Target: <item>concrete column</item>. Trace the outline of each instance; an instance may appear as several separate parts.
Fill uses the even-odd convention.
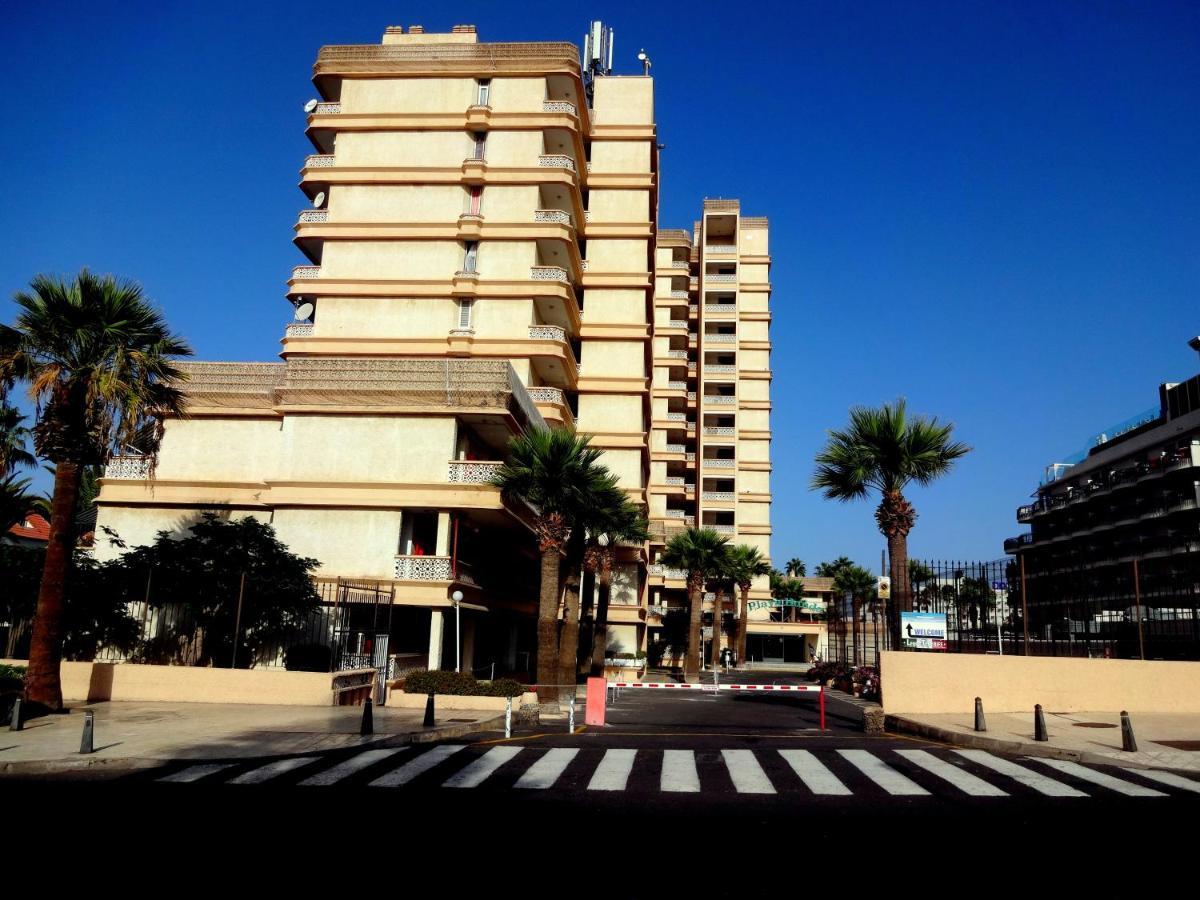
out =
[[[444,623],[444,613],[442,609],[431,609],[431,616],[428,659],[428,670],[436,670],[442,668],[441,656],[442,650]]]
[[[447,511],[438,511],[437,539],[435,555],[442,556],[451,556],[452,529],[451,514]]]

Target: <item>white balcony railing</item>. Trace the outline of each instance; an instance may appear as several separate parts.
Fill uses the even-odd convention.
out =
[[[571,115],[577,115],[577,109],[575,105],[568,101],[554,101],[548,100],[543,102],[543,111],[547,113],[567,113]]]
[[[685,381],[668,381],[665,387],[669,390],[678,390],[685,391],[687,386]]]
[[[565,405],[565,399],[562,389],[555,387],[534,387],[526,389],[532,401],[538,403],[553,403]]]
[[[339,115],[342,111],[342,106],[340,102],[319,102],[314,111],[314,115]]]
[[[732,405],[736,403],[736,397],[729,395],[706,394],[703,401],[707,404],[720,405]]]
[[[689,268],[690,264],[687,260],[673,260],[669,262],[668,268],[675,269],[681,269],[685,270]]]
[[[736,274],[728,273],[714,273],[705,275],[706,281],[711,284],[728,283],[736,283]]]
[[[680,412],[668,412],[666,415],[666,421],[687,422],[686,413]]]
[[[706,254],[736,254],[737,250],[736,245],[706,245],[704,249]]]
[[[499,461],[457,460],[451,460],[448,467],[448,479],[450,483],[459,484],[484,484],[489,483],[491,478],[503,463]]]
[[[654,563],[648,566],[647,570],[649,575],[657,575],[666,578],[682,579],[686,581],[687,575],[686,570],[666,567],[661,564]]]
[[[662,327],[676,329],[685,329],[689,326],[687,320],[677,319],[669,319],[662,322]]]
[[[696,457],[694,452],[689,452],[684,455],[687,462],[694,462]]]
[[[306,157],[304,168],[326,168],[335,166],[333,154],[314,154]]]
[[[529,338],[535,340],[550,340],[562,342],[566,341],[566,330],[558,325],[542,325],[533,325],[529,327]]]
[[[119,479],[144,480],[148,478],[150,468],[149,459],[141,456],[116,456],[111,459],[105,468],[103,477],[107,479]]]
[[[735,334],[712,333],[706,333],[704,337],[706,342],[717,343],[736,343],[737,337]]]
[[[679,359],[686,360],[688,357],[688,350],[669,350],[667,353],[667,357],[673,359]]]
[[[736,366],[731,364],[724,364],[706,363],[704,367],[706,372],[724,374],[731,374],[736,373]]]
[[[689,292],[684,290],[671,290],[667,296],[671,299],[679,299],[686,300],[689,296]]]
[[[666,517],[673,519],[685,519],[687,515],[686,511],[681,509],[666,509]]]
[[[569,280],[567,271],[561,267],[553,266],[535,266],[531,268],[531,280],[568,282]]]
[[[732,492],[726,492],[704,491],[702,494],[702,500],[711,501],[732,501],[736,500],[736,495]]]
[[[735,525],[712,523],[705,523],[704,527],[709,528],[723,534],[735,534]]]
[[[736,315],[737,310],[736,304],[730,303],[710,303],[705,305],[705,315],[710,316]]]
[[[328,221],[328,210],[322,209],[306,209],[299,212],[299,223],[323,223]]]
[[[685,482],[684,478],[681,476],[668,476],[664,478],[664,483],[669,486],[684,486]]]
[[[732,436],[736,434],[734,426],[704,426],[704,434],[716,436]]]
[[[671,453],[685,453],[685,445],[668,443],[664,445],[664,452]]]
[[[687,391],[687,401],[696,401],[696,392],[692,391]]]
[[[285,336],[289,338],[312,337],[314,332],[314,323],[298,323],[294,322],[288,324],[285,329]]]
[[[576,171],[576,164],[572,157],[565,155],[541,155],[538,159],[538,166],[550,168],[564,168],[574,172]]]
[[[321,278],[321,266],[297,266],[293,268],[292,275],[292,280],[309,280]]]
[[[565,225],[571,225],[571,220],[570,216],[566,211],[553,209],[551,210],[535,210],[534,215],[534,221],[538,223],[553,223]]]
[[[703,458],[703,466],[706,468],[734,468],[736,465],[736,460],[727,458]]]
[[[396,556],[395,560],[394,575],[395,579],[406,581],[450,581],[452,573],[451,558],[446,556]]]

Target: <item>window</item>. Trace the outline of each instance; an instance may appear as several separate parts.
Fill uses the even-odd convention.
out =
[[[477,105],[484,106],[489,105],[490,87],[491,79],[477,79],[478,88]]]
[[[486,154],[487,132],[476,132],[471,135],[473,142],[473,159],[482,160],[486,158]]]
[[[467,273],[476,273],[478,242],[466,242],[466,249],[463,267],[463,271]]]
[[[476,216],[481,215],[481,202],[483,187],[479,185],[473,185],[468,187],[468,214]]]
[[[460,299],[458,302],[458,309],[457,328],[461,330],[471,329],[472,325],[472,321],[473,299]]]

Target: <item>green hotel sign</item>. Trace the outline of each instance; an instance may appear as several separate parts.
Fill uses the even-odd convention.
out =
[[[819,600],[809,599],[774,598],[770,600],[749,601],[748,610],[752,612],[761,609],[785,607],[794,607],[806,611],[820,613],[825,612],[825,604]]]

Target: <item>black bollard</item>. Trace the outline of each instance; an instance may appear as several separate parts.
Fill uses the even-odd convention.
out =
[[[15,701],[11,711],[10,726],[9,731],[19,731],[23,730],[23,718],[22,699],[18,696]]]
[[[435,723],[435,702],[433,693],[428,693],[423,722],[423,727],[433,727]]]
[[[975,697],[975,717],[974,730],[977,732],[986,732],[987,730],[982,701],[980,697]]]
[[[89,754],[94,752],[94,712],[85,710],[84,715],[82,735],[80,749],[80,754]]]
[[[1130,752],[1137,752],[1137,747],[1130,717],[1127,711],[1120,712],[1123,747],[1123,751]]]
[[[367,736],[373,734],[373,705],[371,697],[369,696],[364,700],[360,732],[360,736]]]
[[[1048,736],[1043,711],[1041,704],[1035,704],[1035,728],[1034,741],[1044,742],[1048,741]]]

